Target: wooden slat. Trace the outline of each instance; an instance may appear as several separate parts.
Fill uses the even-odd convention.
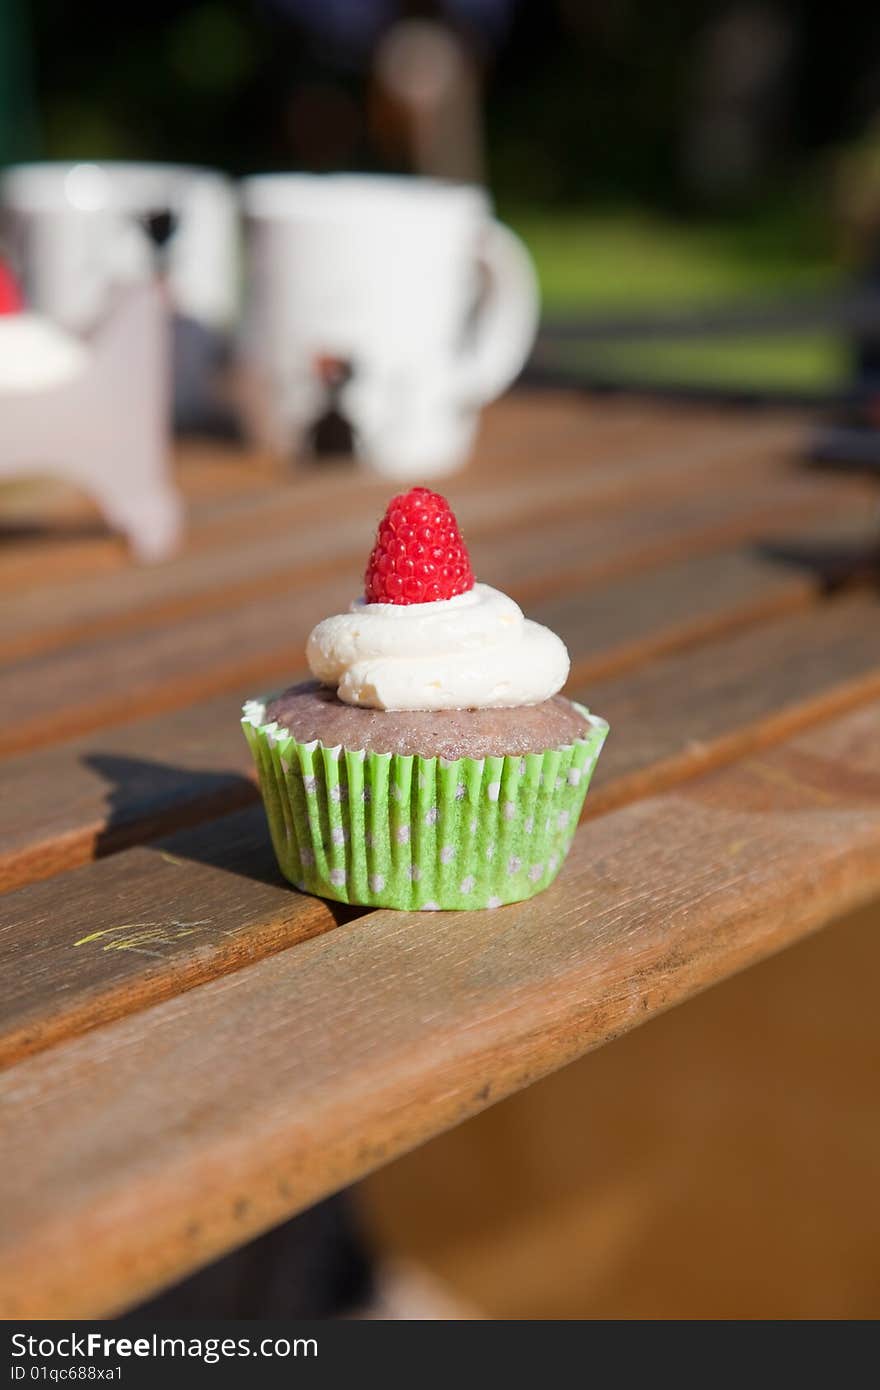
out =
[[[102,865],[65,876],[62,887],[52,882],[3,898],[0,916],[0,954],[8,963],[17,957],[21,968],[5,966],[0,987],[0,1064],[184,991],[201,982],[317,934],[357,915],[358,910],[292,892],[279,874],[268,839],[261,806],[229,815],[198,832],[188,830],[158,841],[151,849],[133,849]]]
[[[614,678],[575,684],[576,693],[611,722],[614,732],[598,764],[586,814],[591,817],[777,741],[797,731],[880,696],[880,601],[874,593],[831,600],[817,607],[654,662]]]
[[[224,696],[155,717],[94,732],[56,747],[22,755],[0,763],[0,893],[39,880],[154,837],[246,805],[256,799],[252,759],[240,729],[240,698]]]
[[[63,899],[56,881],[39,882],[3,898],[4,929],[0,942],[0,1062],[7,1060],[224,972],[241,931],[239,899],[229,895],[226,859],[247,869],[247,846],[263,845],[254,870],[265,879],[265,832],[260,807],[228,820],[214,821],[148,848],[126,852],[65,877]],[[610,719],[613,731],[597,769],[587,805],[588,816],[668,788],[707,769],[752,753],[827,715],[880,696],[880,600],[859,596],[767,624],[764,629],[709,643],[619,679],[595,683],[575,692]],[[99,949],[71,964],[70,944],[82,936],[157,921],[154,895],[176,904],[177,917],[202,924],[197,933],[160,932],[149,960],[120,952],[115,940],[101,936]],[[257,955],[264,940],[272,950],[280,939],[276,918],[285,897],[298,903],[297,895],[278,887],[267,923],[258,931],[255,917],[246,917],[245,937],[251,934]],[[295,906],[289,907],[291,931],[303,935]],[[225,739],[241,738],[230,710]],[[127,773],[102,766],[123,785]],[[176,872],[168,876],[165,855],[170,853]],[[164,885],[154,890],[149,864]],[[206,745],[196,743],[196,758],[205,758]],[[155,796],[163,796],[161,774]]]
[[[0,754],[39,747],[95,729],[249,684],[271,683],[297,668],[307,632],[324,615],[345,606],[361,584],[363,556],[333,567],[333,575],[261,598],[127,635],[90,640],[19,663],[0,674],[0,708],[10,713],[0,731]],[[540,527],[524,519],[514,538],[511,530],[477,539],[472,549],[477,570],[527,605],[562,589],[580,591],[604,578],[769,531],[783,533],[802,520],[838,510],[853,515],[852,496],[844,502],[821,481],[784,474],[732,493],[715,488],[674,497],[661,506],[653,499],[608,515],[576,515]],[[57,720],[59,692],[63,692],[64,721]]]
[[[251,758],[238,729],[236,697],[222,696],[208,702],[85,735],[51,748],[10,758],[0,765],[0,805],[11,808],[5,817],[0,809],[0,892],[247,803],[253,797]],[[572,682],[578,688],[644,661],[808,605],[821,592],[821,572],[780,565],[748,549],[714,551],[681,560],[650,573],[599,584],[580,593],[565,593],[531,606],[530,614],[562,635],[574,660]],[[821,545],[843,533],[823,529]]]
[[[220,526],[203,526],[185,552],[160,567],[122,569],[110,585],[105,574],[73,583],[64,575],[23,595],[18,584],[0,602],[0,658],[17,660],[81,640],[115,635],[223,609],[332,574],[344,565],[360,570],[376,518],[390,490],[388,483],[350,478],[344,494],[337,495],[340,478],[262,489],[245,516],[240,507],[231,519],[223,512]],[[538,432],[535,442],[542,464],[515,478],[508,475],[502,487],[493,470],[478,466],[450,485],[460,519],[471,544],[512,526],[536,526],[580,510],[618,506],[637,489],[641,512],[648,497],[664,501],[699,478],[701,487],[728,493],[733,467],[737,488],[779,469],[779,458],[795,437],[788,422],[774,422],[729,436],[716,430],[711,442],[700,436],[696,445],[681,441],[681,424],[665,449],[653,439],[633,455],[559,459]],[[833,501],[852,496],[852,485],[823,478],[819,484],[823,497]],[[325,516],[330,524],[314,524]]]
[[[801,417],[779,412],[753,417],[643,402],[598,402],[566,392],[544,393],[523,392],[506,398],[483,413],[476,457],[467,470],[450,482],[454,491],[468,488],[485,473],[508,478],[529,474],[555,454],[582,466],[594,460],[621,461],[635,451],[633,482],[638,469],[648,473],[663,460],[667,441],[686,449],[702,440],[712,450],[719,437],[719,422],[729,439],[757,438],[767,427],[782,447],[797,447],[803,428]],[[243,540],[257,528],[291,524],[314,504],[344,505],[353,493],[378,505],[387,494],[390,485],[353,466],[330,461],[319,468],[292,470],[268,464],[263,456],[224,445],[178,444],[178,476],[191,503],[186,550]],[[13,525],[0,533],[0,589],[36,587],[79,576],[128,570],[129,564],[123,542],[94,526],[86,534],[66,533],[49,518],[45,529],[16,531],[24,520],[20,506],[5,509]],[[83,510],[87,522],[97,515],[88,503]]]
[[[365,472],[331,460],[319,469],[293,470],[277,464],[269,470],[262,456],[217,443],[204,446],[182,443],[175,448],[175,472],[189,504],[186,552],[248,536],[254,524],[272,524],[273,504],[289,514],[294,496],[307,508],[317,499],[335,504],[353,493],[366,495],[382,486]],[[17,482],[4,488],[1,500],[0,584],[4,590],[51,586],[59,579],[69,580],[116,571],[126,573],[129,567],[124,543],[105,529],[91,500],[52,479]],[[599,440],[613,446],[645,427],[660,425],[656,412],[619,413],[612,420],[604,410],[600,416],[570,396],[536,401],[530,395],[528,417],[542,438],[565,444],[571,439],[573,417],[583,429],[593,424]],[[489,429],[484,429],[479,458],[482,469],[491,469],[501,454],[515,470],[522,458],[523,433],[504,426],[510,417],[519,418],[507,400],[488,413]],[[227,504],[231,495],[236,499],[234,510]],[[501,429],[491,428],[500,415]]]
[[[875,705],[737,765],[583,826],[558,884],[529,905],[473,914],[376,913],[17,1065],[1,1078],[5,1212],[0,1233],[0,1286],[4,1316],[91,1316],[119,1309],[427,1138],[880,892],[880,707]]]
[[[106,529],[92,500],[56,479],[24,479],[5,486],[0,494],[0,585],[5,593],[14,587],[19,592],[65,580],[128,569],[132,566],[124,540]],[[216,443],[180,442],[175,449],[175,475],[187,503],[190,541],[204,527],[210,529],[220,518],[279,490],[276,476],[261,457],[237,447]]]

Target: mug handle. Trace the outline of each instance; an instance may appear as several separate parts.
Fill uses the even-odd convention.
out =
[[[469,350],[465,365],[465,384],[468,396],[477,404],[487,403],[502,393],[518,375],[530,354],[536,335],[540,310],[540,293],[536,274],[530,254],[521,239],[502,223],[493,220],[488,223],[480,257],[487,271],[488,286],[478,314],[474,341]]]

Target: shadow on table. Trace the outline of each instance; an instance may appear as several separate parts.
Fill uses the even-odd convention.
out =
[[[276,865],[256,784],[237,770],[201,771],[128,755],[96,752],[85,755],[82,762],[108,784],[105,825],[96,838],[94,853],[97,859],[130,846],[151,842],[145,847],[166,856],[194,861],[275,886],[286,885]],[[223,817],[222,830],[216,822]]]
[[[98,858],[138,845],[169,860],[194,862],[293,893],[297,892],[280,873],[269,834],[257,784],[234,768],[218,772],[198,771],[128,755],[95,752],[85,755],[82,763],[108,782],[106,824],[96,837],[93,857]],[[328,900],[325,905],[338,925],[350,921],[361,909]]]
[[[106,525],[100,517],[73,517],[59,519],[56,515],[43,521],[30,515],[20,518],[9,516],[0,516],[0,544],[44,541],[54,547],[70,539],[79,540],[106,537],[109,533]]]
[[[846,587],[857,585],[880,587],[880,518],[873,527],[878,534],[877,540],[838,542],[807,538],[765,539],[755,543],[755,551],[760,557],[813,575],[823,593],[830,595]]]

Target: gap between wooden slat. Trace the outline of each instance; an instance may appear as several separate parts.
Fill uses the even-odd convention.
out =
[[[575,694],[611,721],[612,733],[595,774],[586,810],[590,818],[728,763],[876,698],[880,684],[880,596],[870,590],[838,596],[815,606],[643,664],[617,674],[571,686]]]
[[[280,949],[330,925],[311,900],[280,886],[259,807],[141,849],[129,850],[66,878],[63,898],[55,883],[35,884],[3,899],[6,942],[0,955],[0,1009],[7,1023],[0,1031],[0,1060],[7,1062],[219,975],[266,949]],[[611,719],[612,732],[587,801],[587,817],[603,816],[627,801],[654,796],[743,758],[880,695],[880,601],[860,598],[832,603],[822,610],[765,629],[758,642],[735,639],[693,651],[640,677],[644,693],[627,694],[627,681],[599,683],[592,690],[575,692]],[[163,932],[157,944],[131,941],[134,928],[151,927],[171,918],[209,920],[195,936]],[[770,673],[776,652],[784,662],[789,698],[784,707],[767,708],[760,677]],[[837,668],[871,669],[859,678],[837,683],[815,657],[827,648]],[[674,723],[675,708],[652,708],[658,689],[674,690],[681,684],[684,719]],[[735,686],[716,714],[711,703],[717,671],[731,671]],[[97,960],[70,951],[74,939],[100,938]],[[248,893],[230,897],[237,873],[257,875]],[[649,738],[642,737],[635,768],[629,746],[635,732],[647,726]],[[714,737],[688,742],[687,729],[714,728]],[[272,911],[268,931],[257,932],[253,913]],[[159,961],[139,959],[143,947]],[[820,688],[813,696],[801,693],[809,685]],[[695,713],[686,708],[688,689]],[[733,729],[729,721],[746,715]]]
[[[44,510],[38,496],[23,513],[20,506],[13,513],[5,506],[0,517],[2,540],[0,547],[0,586],[5,591],[14,585],[21,592],[62,580],[68,582],[132,567],[127,548],[121,537],[105,528],[96,506],[83,495],[75,517],[51,513],[43,520]],[[267,469],[264,459],[240,447],[211,443],[178,442],[175,447],[176,478],[188,508],[188,543],[229,511],[235,511],[260,494],[277,490],[278,474]],[[59,481],[47,476],[50,510],[52,490]],[[40,517],[43,529],[32,533]],[[18,536],[17,527],[28,528]],[[38,491],[41,483],[35,482],[33,491]]]
[[[264,528],[278,526],[278,502],[285,513],[292,507],[304,508],[344,504],[352,494],[379,499],[390,486],[351,464],[330,460],[319,470],[299,469],[294,473],[282,464],[267,466],[264,457],[224,445],[178,445],[178,480],[190,504],[186,545],[187,552],[243,540]],[[50,527],[35,539],[16,539],[8,534],[0,553],[0,586],[37,587],[60,579],[69,580],[130,568],[124,541],[110,532],[80,539],[73,533]],[[504,448],[505,422],[518,414],[509,399],[495,407],[489,417],[499,421],[502,429],[485,428],[476,466],[455,480],[464,486],[502,460],[514,477],[528,466],[528,458],[520,457],[509,441]],[[530,396],[526,410],[533,435],[537,423],[540,436],[558,441],[560,414],[570,436],[572,419],[584,430],[595,413],[571,395],[555,404]],[[590,434],[600,444],[613,448],[644,426],[643,412],[609,418],[605,409]],[[194,452],[221,479],[226,468],[242,481],[236,489],[222,483],[219,497],[204,485],[194,487],[189,461]],[[678,430],[700,428],[700,419],[675,417]],[[253,461],[250,481],[241,480],[248,457]],[[88,515],[100,526],[97,510],[87,506]],[[668,428],[670,411],[662,419]]]
[[[285,533],[309,506],[294,495],[295,512],[285,523],[282,519],[293,501],[282,492],[250,541],[254,564],[264,572],[246,575],[233,541],[227,540],[228,563],[225,569],[216,547],[199,547],[157,570],[125,570],[113,586],[104,582],[92,599],[82,585],[8,600],[5,624],[0,600],[0,656],[7,661],[20,660],[82,641],[150,628],[269,596],[284,588],[331,578],[343,566],[361,567],[372,523],[365,497],[354,489],[354,496],[341,499],[335,507],[317,507],[318,516],[330,511],[335,522],[317,556],[287,562],[281,555],[297,543]],[[459,511],[471,542],[509,529],[512,535],[567,519],[579,506],[590,513],[623,504],[636,484],[627,475],[639,460],[629,459],[618,465],[550,465],[518,483],[508,477],[501,489],[491,476],[487,484],[480,472],[457,485],[464,505]],[[771,435],[750,434],[733,442],[717,435],[711,448],[703,443],[696,456],[702,489],[729,489],[726,471],[734,462],[738,485],[780,468],[762,455],[762,450],[789,440],[790,429],[774,426]],[[651,497],[661,502],[696,485],[694,451],[679,447],[669,452],[667,468],[658,466],[664,455],[649,455],[650,470],[638,475],[639,505]],[[827,495],[845,496],[845,486]],[[267,558],[277,550],[279,558],[273,563]]]
[[[764,754],[583,826],[559,882],[535,901],[490,913],[424,915],[378,912],[12,1067],[0,1080],[6,1121],[0,1154],[8,1212],[0,1231],[0,1306],[5,1317],[90,1317],[118,1311],[501,1098],[798,939],[880,892],[880,706],[822,726],[821,739],[797,737]]]
[[[0,891],[8,890],[247,803],[254,795],[250,758],[239,733],[235,701],[218,698],[203,705],[68,741],[56,750],[17,756],[0,768],[1,801],[17,810],[0,837]],[[591,686],[655,660],[806,608],[822,590],[822,578],[798,571],[792,573],[758,556],[733,551],[693,557],[655,572],[644,582],[637,577],[573,597],[561,596],[532,610],[535,617],[561,632],[574,659],[568,688],[590,696]],[[132,769],[119,789],[98,782],[96,773],[84,771],[92,759]],[[154,787],[149,762],[171,766]],[[846,529],[822,534],[839,542],[851,537]]]
[[[175,707],[250,684],[272,684],[300,667],[300,651],[312,622],[346,604],[358,581],[354,573],[334,584],[329,580],[298,594],[282,594],[257,605],[242,605],[198,618],[117,641],[85,644],[0,674],[0,698],[12,709],[30,709],[0,727],[0,757],[36,748],[95,729]],[[596,555],[590,555],[589,524],[576,518],[548,536],[533,553],[525,543],[517,549],[508,535],[498,535],[475,551],[485,559],[481,570],[526,605],[564,590],[572,591],[692,551],[697,554],[768,528],[782,534],[803,519],[829,514],[843,506],[838,497],[785,477],[762,488],[754,506],[748,501],[732,519],[711,520],[713,513],[735,509],[735,499],[716,494],[666,501],[668,515],[678,514],[672,536],[652,537],[655,522],[650,513],[624,513],[614,522],[596,519],[593,532]],[[46,715],[47,691],[56,687],[67,691],[63,722]],[[570,553],[585,551],[585,559],[565,564],[563,538]],[[616,556],[615,526],[619,537],[631,539]],[[87,700],[77,691],[75,676],[88,692]],[[213,642],[214,654],[197,655]]]
[[[656,658],[669,656],[706,643],[717,641],[763,622],[768,622],[806,609],[822,597],[822,587],[819,582],[812,584],[805,579],[800,585],[793,583],[789,589],[757,598],[753,602],[734,605],[711,616],[700,617],[672,624],[651,636],[609,647],[604,652],[572,662],[568,684],[571,689],[586,689],[590,682],[620,675]],[[855,578],[851,583],[839,587],[837,593],[850,592],[861,585]]]
[[[221,580],[207,589],[135,604],[110,613],[40,626],[26,612],[21,633],[0,636],[0,659],[8,663],[24,660],[81,642],[158,628],[196,616],[207,615],[277,594],[280,589],[292,590],[331,579],[345,566],[358,570],[370,543],[371,526],[365,517],[358,516],[354,544],[337,548],[335,535],[327,536],[325,558],[278,566],[254,577],[226,583]],[[514,546],[518,533],[529,532],[570,517],[578,502],[570,496],[560,502],[554,499],[542,505],[527,504],[469,523],[466,531],[471,542],[503,532],[509,535]],[[57,604],[51,589],[43,599],[43,611],[51,615]],[[594,509],[604,504],[602,499],[587,495],[580,504]],[[124,577],[135,577],[141,585],[150,575],[127,570]],[[564,576],[568,583],[576,579],[576,572]],[[20,601],[15,605],[19,612],[25,605]],[[664,495],[674,490],[663,485]],[[173,563],[166,568],[173,575]]]
[[[668,790],[694,777],[729,765],[833,718],[839,717],[880,698],[880,667],[869,675],[843,683],[830,690],[703,745],[695,744],[679,755],[662,759],[648,768],[622,777],[614,783],[598,789],[585,805],[581,821],[591,820],[655,793],[656,789]]]
[[[367,910],[292,892],[277,870],[260,806],[223,815],[210,835],[187,829],[159,840],[146,849],[131,849],[65,880],[63,900],[58,902],[58,885],[48,885],[28,902],[19,895],[6,896],[0,916],[0,953],[18,943],[22,966],[12,993],[3,988],[0,1066],[173,996],[360,916]],[[35,1008],[35,1000],[45,995],[48,1009]]]
[[[591,456],[615,454],[641,432],[655,452],[667,435],[686,441],[702,432],[716,440],[717,434],[772,429],[782,446],[794,444],[802,427],[802,417],[779,412],[768,419],[723,418],[720,413],[640,402],[596,402],[570,392],[549,394],[524,392],[503,399],[484,413],[476,458],[466,471],[449,480],[454,493],[469,490],[503,468],[505,479],[519,476],[545,464],[545,450],[573,449],[579,462],[586,450]],[[224,484],[219,499],[204,486],[192,488],[192,467],[183,467],[182,482],[193,503],[186,548],[191,551],[234,542],[293,521],[298,510],[344,505],[353,493],[377,506],[394,487],[362,470],[330,464],[319,471],[300,470],[294,475],[276,465],[268,470],[263,457],[251,455],[254,461],[251,483],[234,490]],[[0,586],[4,590],[55,582],[56,575],[68,580],[130,568],[124,544],[110,533],[97,538],[53,537],[51,532],[35,541],[8,541],[0,550]],[[201,469],[224,477],[226,469],[240,475],[246,452],[208,444],[187,444],[179,447],[184,459],[201,458]]]

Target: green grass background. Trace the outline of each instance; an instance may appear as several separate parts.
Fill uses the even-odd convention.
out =
[[[830,252],[807,224],[779,210],[758,218],[713,224],[680,222],[626,210],[546,214],[515,208],[502,210],[502,215],[524,237],[536,261],[545,312],[557,317],[711,304],[745,298],[774,298],[832,288],[842,275]],[[816,390],[833,389],[846,383],[849,347],[841,334],[813,331],[775,336],[753,335],[720,339],[619,343],[583,348],[567,347],[565,360],[640,379],[710,385]]]

